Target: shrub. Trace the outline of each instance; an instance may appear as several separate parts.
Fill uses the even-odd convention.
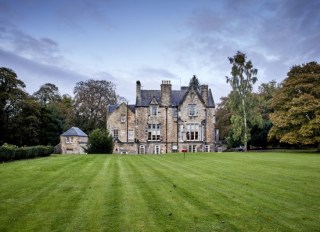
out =
[[[0,161],[3,162],[14,160],[27,159],[42,157],[48,156],[53,153],[54,149],[54,147],[50,146],[42,146],[42,145],[30,147],[22,147],[18,148],[18,147],[12,145],[8,146],[9,145],[5,144],[4,145],[0,147]]]
[[[15,148],[12,147],[2,146],[0,148],[0,162],[4,162],[12,160],[16,159],[15,158]]]
[[[101,129],[96,129],[90,133],[88,137],[88,147],[86,150],[87,153],[92,154],[112,154],[113,150],[113,139],[111,135],[109,134],[107,130]]]

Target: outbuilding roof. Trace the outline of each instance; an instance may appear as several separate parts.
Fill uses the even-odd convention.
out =
[[[83,137],[87,137],[87,134],[83,132],[80,128],[76,127],[71,127],[71,128],[62,134],[61,136],[76,136]]]

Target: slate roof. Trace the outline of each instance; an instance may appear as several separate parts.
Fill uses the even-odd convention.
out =
[[[87,137],[87,133],[86,135],[82,130],[77,127],[71,127],[71,128],[62,134],[62,136],[76,136],[83,137]]]
[[[141,104],[137,105],[138,106],[145,106],[143,107],[149,106],[149,104],[152,100],[154,97],[160,104],[161,100],[161,91],[159,90],[141,90]],[[185,87],[183,88],[180,89],[182,90],[172,90],[172,106],[175,107],[181,104],[189,88]],[[208,106],[211,107],[215,107],[215,106],[211,90],[210,88],[208,91]]]
[[[117,109],[119,109],[117,108],[121,105],[117,104],[115,105],[108,105],[107,108],[109,114],[113,112]],[[135,112],[135,105],[127,105],[129,109],[133,112]]]
[[[161,103],[161,90],[141,90],[141,104],[135,105],[128,105],[129,109],[133,112],[135,112],[135,107],[148,107],[153,98],[155,98],[158,103]],[[172,106],[175,107],[181,104],[183,101],[189,89],[189,87],[181,87],[181,90],[172,90]],[[210,108],[214,108],[215,106],[211,90],[210,88],[208,91],[208,107]],[[108,108],[108,112],[111,113],[115,111],[119,106],[120,105],[109,105]],[[201,97],[200,93],[198,93],[200,97]]]

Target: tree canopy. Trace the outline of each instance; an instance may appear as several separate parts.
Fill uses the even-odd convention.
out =
[[[112,154],[113,150],[113,138],[106,129],[96,129],[94,130],[89,134],[88,139],[88,148],[85,150],[90,154]]]
[[[47,105],[51,103],[54,103],[61,100],[61,98],[58,87],[55,85],[51,83],[47,83],[43,85],[42,85],[39,90],[34,93],[33,96],[43,105]]]
[[[10,126],[14,117],[19,111],[19,104],[26,98],[27,94],[23,89],[25,86],[24,82],[18,79],[17,74],[12,70],[8,68],[2,67],[0,69],[0,132],[1,130],[0,137],[0,144],[4,143],[6,135],[10,134]]]
[[[236,55],[228,58],[231,65],[232,63],[231,73],[230,71],[231,76],[226,76],[227,83],[229,83],[232,88],[230,95],[230,105],[232,113],[231,121],[232,123],[234,140],[241,139],[245,147],[245,151],[247,148],[247,144],[250,139],[250,128],[255,125],[261,125],[262,120],[260,115],[255,104],[252,92],[253,86],[257,80],[257,74],[258,70],[253,67],[251,60],[247,60],[246,54],[238,51]]]
[[[283,142],[291,144],[320,144],[320,65],[315,62],[311,62],[306,64],[293,66],[287,75],[287,78],[282,82],[281,86],[275,95],[272,100],[272,105],[274,109],[274,112],[270,114],[270,118],[273,124],[273,126],[269,133],[269,138],[276,138]]]
[[[75,116],[76,124],[84,130],[88,132],[92,131],[96,128],[105,128],[105,124],[106,116],[107,105],[117,103],[117,96],[115,90],[115,86],[112,82],[104,80],[96,80],[90,79],[90,80],[78,82],[74,90],[74,102]]]

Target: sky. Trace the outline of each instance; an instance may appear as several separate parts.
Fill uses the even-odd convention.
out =
[[[228,58],[234,56],[239,51],[243,52],[258,70],[258,81],[255,86],[275,80],[279,83],[285,79],[287,73],[293,65],[299,65],[313,61],[320,62],[320,0],[177,0],[9,0],[0,0],[0,67],[11,68],[26,85],[26,91],[31,95],[46,83],[53,83],[58,87],[60,93],[73,95],[73,90],[78,82],[90,79],[112,81],[116,86],[116,93],[128,99],[131,104],[135,103],[135,95],[136,81],[140,79],[143,89],[160,89],[161,80],[170,80],[174,89],[179,89],[181,85],[187,85],[193,74],[197,76],[201,84],[207,84],[212,91],[215,103],[219,102],[221,97],[227,96],[231,89],[225,78],[230,75],[231,67]]]

